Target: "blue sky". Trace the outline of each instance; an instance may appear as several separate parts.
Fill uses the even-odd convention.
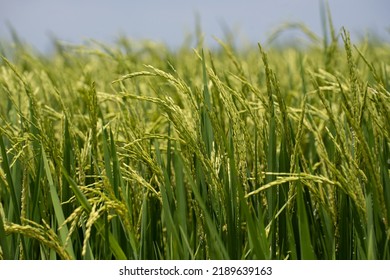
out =
[[[121,33],[135,39],[147,39],[165,42],[171,46],[179,46],[183,41],[186,34],[193,33],[196,13],[200,16],[201,26],[207,42],[213,43],[212,35],[223,39],[225,27],[237,34],[236,42],[240,43],[245,41],[254,43],[265,41],[273,29],[284,22],[300,22],[305,24],[318,34],[322,34],[320,11],[320,0],[250,0],[234,1],[230,0],[220,1],[204,0],[192,1],[166,0],[162,1],[152,0],[133,1],[117,0],[108,1],[100,0],[0,0],[0,38],[10,38],[7,23],[11,24],[23,40],[31,44],[40,50],[47,50],[50,45],[50,34],[57,38],[72,43],[80,43],[89,38],[109,43],[114,41]],[[390,42],[390,22],[389,18],[390,6],[390,0],[328,0],[332,12],[332,16],[337,30],[344,26],[351,32],[353,38],[358,38],[368,32],[374,32]]]

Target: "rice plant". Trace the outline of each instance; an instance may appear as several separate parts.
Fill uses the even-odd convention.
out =
[[[390,51],[387,43],[365,41],[353,46],[348,32],[343,29],[338,35],[330,23],[330,35],[323,40],[317,38],[306,48],[287,47],[276,48],[259,45],[243,50],[237,50],[220,40],[220,49],[204,50],[201,44],[194,50],[185,47],[173,51],[163,45],[120,39],[114,47],[95,42],[88,46],[65,46],[57,43],[53,55],[39,55],[20,43],[11,49],[2,48],[0,85],[0,259],[7,259],[262,259],[390,259],[390,174]]]

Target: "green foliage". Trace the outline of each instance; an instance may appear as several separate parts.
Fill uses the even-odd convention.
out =
[[[329,15],[324,12],[324,33],[328,22],[331,35],[306,48],[254,48],[238,51],[220,41],[221,49],[207,52],[200,47],[192,52],[187,47],[172,52],[160,45],[134,42],[122,39],[113,48],[98,43],[93,47],[66,47],[58,44],[54,55],[42,57],[19,45],[10,57],[4,57],[0,63],[0,255],[1,259],[390,259],[390,217],[390,128],[389,45],[365,42],[353,47],[347,31],[336,34]]]

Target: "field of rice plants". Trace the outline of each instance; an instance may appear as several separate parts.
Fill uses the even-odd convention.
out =
[[[282,47],[265,47],[260,45],[238,50],[232,44],[220,42],[220,48],[204,49],[200,40],[197,48],[186,46],[172,50],[161,44],[120,39],[114,47],[94,42],[83,46],[56,45],[53,55],[41,55],[16,42],[13,48],[1,48],[0,76],[0,259],[50,260],[55,259],[307,259],[390,259],[390,46],[386,42],[365,40],[351,45],[349,33],[343,29],[338,34],[332,29],[327,39],[310,36],[312,43],[302,48],[286,45]]]

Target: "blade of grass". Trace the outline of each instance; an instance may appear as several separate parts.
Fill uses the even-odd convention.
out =
[[[302,187],[298,183],[297,192],[297,200],[298,216],[299,222],[298,220],[299,232],[299,241],[300,247],[301,259],[306,260],[315,260],[316,258],[313,248],[310,228],[307,215],[308,215],[305,204],[306,203],[303,197],[303,193]]]
[[[5,231],[3,220],[2,208],[0,208],[0,245],[3,256],[3,259],[8,260],[12,259],[11,258],[11,256],[8,244],[10,242],[10,238],[7,237]]]
[[[48,162],[43,146],[41,146],[43,165],[46,175],[50,190],[50,194],[57,222],[60,227],[59,232],[62,245],[66,245],[66,250],[72,259],[77,259],[76,258],[71,241],[66,244],[66,240],[69,233],[68,226],[64,223],[65,219],[64,214],[62,210],[62,206],[58,196],[57,190],[54,183]]]

